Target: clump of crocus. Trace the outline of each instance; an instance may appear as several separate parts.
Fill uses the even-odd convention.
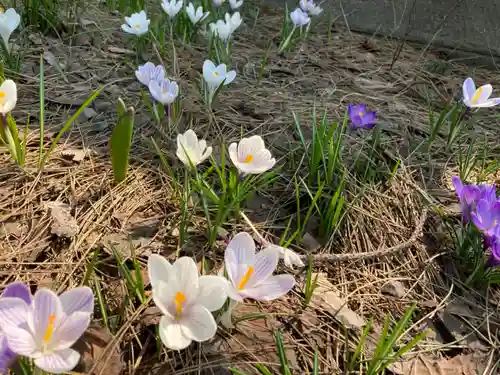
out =
[[[212,147],[207,147],[207,142],[203,139],[199,140],[195,132],[191,128],[183,134],[179,134],[177,137],[177,150],[176,155],[186,166],[190,167],[194,167],[198,165],[207,159],[212,153]]]
[[[299,5],[302,10],[310,15],[315,16],[321,14],[323,10],[320,6],[316,5],[313,0],[300,0]]]
[[[57,374],[71,371],[78,363],[80,354],[71,347],[82,335],[89,325],[91,315],[93,311],[94,301],[91,289],[86,287],[71,289],[59,296],[50,290],[45,288],[39,289],[35,294],[31,303],[24,298],[10,297],[0,297],[0,320],[2,324],[2,330],[6,338],[8,347],[18,355],[27,357],[33,360],[35,365],[44,371]]]
[[[168,15],[170,19],[172,19],[179,13],[182,8],[183,4],[183,0],[163,0],[161,5],[166,14]]]
[[[293,287],[295,283],[295,278],[291,275],[286,274],[278,275],[273,275],[279,260],[279,252],[270,247],[264,249],[256,253],[255,250],[255,244],[251,236],[245,232],[241,232],[236,235],[228,245],[225,252],[225,269],[228,275],[226,290],[228,296],[231,300],[229,308],[220,320],[226,327],[232,327],[231,318],[232,310],[237,303],[242,301],[247,298],[262,301],[270,301],[278,298],[289,292]]]
[[[276,159],[272,157],[271,152],[265,147],[264,140],[258,134],[250,137],[241,139],[238,143],[232,143],[229,147],[229,155],[231,160],[241,174],[245,175],[248,174],[259,174],[265,172],[273,167],[276,163]]]
[[[234,10],[238,9],[242,6],[244,1],[242,0],[229,0],[229,3],[232,10]]]
[[[135,72],[136,77],[142,84],[148,87],[151,81],[162,81],[165,77],[165,68],[161,65],[155,66],[152,62],[148,62],[145,64],[140,66]]]
[[[232,70],[227,72],[227,68],[225,64],[221,64],[217,66],[210,60],[205,60],[203,67],[203,77],[207,87],[206,100],[209,106],[211,106],[218,92],[221,85],[225,86],[233,82],[236,76],[236,71]]]
[[[166,347],[176,350],[180,350],[189,346],[192,341],[202,342],[211,339],[215,334],[218,327],[211,312],[221,309],[227,299],[225,279],[219,276],[205,275],[200,277],[196,264],[192,258],[186,257],[181,257],[171,264],[164,258],[158,255],[151,255],[148,260],[148,274],[151,282],[153,299],[157,307],[161,310],[162,314],[159,325],[159,331],[160,339]]]
[[[126,32],[137,36],[141,36],[147,33],[149,29],[150,20],[148,19],[146,14],[144,10],[140,11],[142,12],[132,14],[130,17],[125,17],[125,24],[121,25],[122,30]]]
[[[190,2],[186,8],[186,13],[188,16],[190,20],[193,25],[196,25],[201,22],[207,18],[210,12],[206,12],[204,13],[203,9],[200,5],[199,7],[195,9],[193,4]]]
[[[20,16],[15,9],[11,8],[5,11],[0,8],[0,34],[2,38],[4,45],[8,53],[9,49],[9,41],[12,33],[16,30],[20,23]]]
[[[373,128],[376,124],[376,111],[368,111],[365,104],[361,104],[357,105],[349,104],[348,107],[348,114],[352,127],[356,129],[362,128],[363,129],[369,129]]]
[[[210,28],[213,34],[217,36],[225,43],[229,40],[234,31],[241,25],[242,20],[239,12],[235,12],[233,15],[225,14],[225,20],[219,20],[214,23],[210,23]]]
[[[469,77],[464,81],[463,86],[463,102],[466,106],[471,108],[492,107],[500,104],[500,98],[490,98],[493,90],[491,84],[487,84],[480,87],[476,89],[473,79]]]

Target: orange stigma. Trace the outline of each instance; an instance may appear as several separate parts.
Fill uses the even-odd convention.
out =
[[[44,335],[43,340],[44,343],[48,343],[50,340],[53,334],[54,330],[54,322],[56,318],[56,315],[50,315],[49,319],[48,320],[48,325]]]
[[[254,272],[254,268],[250,266],[248,266],[248,269],[244,276],[241,279],[239,283],[238,288],[240,290],[244,288],[249,281],[251,277]]]
[[[183,304],[186,300],[187,299],[184,293],[182,292],[177,292],[174,298],[174,302],[176,306],[176,312],[178,315],[182,313],[183,305]]]
[[[244,160],[243,163],[248,163],[252,162],[254,158],[252,154],[248,154]]]

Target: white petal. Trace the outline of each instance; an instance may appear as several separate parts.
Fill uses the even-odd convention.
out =
[[[0,300],[0,317],[1,327],[10,326],[16,327],[22,324],[27,322],[28,318],[28,312],[29,308],[25,301],[19,298],[9,297],[2,297]]]
[[[225,85],[227,85],[234,81],[234,80],[236,76],[236,71],[232,70],[227,73],[226,78],[224,84]]]
[[[37,342],[41,342],[47,330],[50,321],[53,321],[54,326],[58,326],[61,319],[64,318],[64,315],[60,299],[53,291],[45,288],[43,288],[38,290],[35,294],[33,302],[33,325],[35,341]]]
[[[475,104],[480,104],[486,102],[487,100],[491,95],[493,90],[491,84],[480,86],[477,90],[474,97],[472,98],[471,99],[474,105]]]
[[[255,135],[247,138],[243,138],[239,143],[238,148],[238,157],[241,162],[249,155],[255,155],[259,151],[265,148],[264,141],[259,135]]]
[[[232,300],[231,298],[228,308],[220,317],[220,323],[225,327],[229,329],[234,328],[234,326],[232,323],[232,312],[236,306],[238,302],[239,301]]]
[[[237,143],[233,143],[229,146],[228,150],[230,158],[234,165],[238,167],[239,163],[237,148]]]
[[[275,270],[277,266],[279,259],[279,253],[275,251],[275,249],[269,247],[262,250],[256,254],[253,272],[245,287],[246,290],[266,281],[272,274]]]
[[[199,145],[198,138],[195,132],[191,129],[188,129],[184,134],[184,144],[185,146],[194,150],[198,149]]]
[[[173,272],[173,266],[163,257],[159,255],[155,254],[151,254],[148,258],[148,276],[151,283],[152,288],[155,288],[159,280],[163,282],[167,283],[169,279]]]
[[[196,302],[202,305],[210,311],[215,311],[220,309],[224,304],[227,298],[226,291],[226,280],[219,276],[209,275],[199,277],[199,288],[197,297]]]
[[[66,349],[72,346],[83,334],[88,327],[90,322],[90,314],[83,312],[76,312],[68,316],[67,316],[65,320],[56,328],[54,332],[52,341],[53,341],[52,347],[57,350],[61,350]]]
[[[93,293],[91,289],[87,287],[79,287],[67,291],[63,293],[59,296],[64,313],[68,316],[76,312],[83,312],[89,314],[93,313],[94,305],[94,297]]]
[[[182,332],[188,337],[195,341],[200,342],[211,339],[215,334],[218,329],[212,314],[204,306],[196,304],[190,307],[190,308],[182,318],[181,323]]]
[[[134,34],[134,30],[127,24],[122,24],[121,27],[122,30],[128,33]]]
[[[278,275],[276,276],[272,276],[263,282],[253,288],[243,290],[242,293],[246,297],[251,298],[256,300],[267,301],[273,300],[278,298],[287,293],[292,289],[295,283],[294,277],[291,275]]]
[[[47,372],[51,373],[58,374],[70,371],[74,369],[78,363],[80,357],[79,353],[72,349],[63,349],[65,350],[58,351],[49,355],[46,355],[39,358],[35,359],[35,365],[41,369]]]
[[[32,334],[26,330],[15,326],[3,326],[2,328],[5,335],[7,339],[8,345],[11,350],[19,355],[30,356],[37,351],[37,346],[34,338]]]
[[[163,314],[170,316],[175,316],[176,312],[174,300],[176,294],[180,288],[175,278],[171,278],[168,283],[161,281],[157,281],[152,291],[153,300],[157,307],[161,310]]]
[[[203,154],[200,159],[200,163],[207,159],[207,158],[211,156],[212,152],[212,147],[208,147]]]
[[[199,275],[197,267],[195,261],[190,257],[181,257],[175,261],[173,265],[175,272],[177,281],[179,285],[180,289],[185,295],[187,300],[186,303],[190,303],[190,302],[195,300],[198,292],[199,279]]]
[[[233,284],[238,283],[243,275],[241,273],[242,269],[241,265],[245,267],[249,266],[253,266],[255,261],[255,244],[251,236],[245,232],[240,232],[235,236],[228,245],[225,251],[225,263],[228,275]]]
[[[180,350],[184,349],[190,345],[192,341],[191,339],[185,336],[181,329],[181,327],[178,323],[174,318],[170,318],[166,316],[162,316],[160,320],[159,326],[159,330],[160,338],[165,346],[171,349],[176,350]]]

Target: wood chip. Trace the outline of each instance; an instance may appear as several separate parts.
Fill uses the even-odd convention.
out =
[[[51,213],[53,221],[51,228],[51,233],[61,237],[66,237],[70,238],[76,235],[79,231],[79,227],[75,218],[71,214],[69,205],[56,201],[51,202],[47,202],[45,205],[46,208],[51,210]]]

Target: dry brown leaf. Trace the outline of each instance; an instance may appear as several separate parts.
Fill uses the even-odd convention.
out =
[[[89,150],[87,149],[67,149],[62,151],[61,150],[61,154],[65,156],[71,157],[73,161],[79,162],[85,159],[89,154]]]
[[[51,228],[51,233],[56,234],[57,236],[70,238],[76,235],[79,231],[79,227],[75,218],[71,214],[69,205],[56,201],[45,203],[46,208],[51,210],[53,221]]]
[[[388,368],[393,372],[402,375],[478,375],[483,373],[486,366],[487,360],[486,356],[470,354],[467,355],[463,354],[448,359],[446,358],[430,358],[422,356],[414,357],[404,361],[395,363]]]
[[[317,274],[313,274],[313,281],[317,276],[317,286],[313,294],[312,302],[322,309],[331,313],[336,319],[345,324],[347,328],[361,328],[366,324],[363,318],[362,318],[352,310],[347,307],[347,301],[340,296],[340,292],[328,280],[326,274],[322,273]]]
[[[119,375],[122,371],[124,367],[118,345],[113,349],[111,355],[105,350],[107,346],[113,339],[112,334],[106,329],[95,324],[89,327],[81,338],[75,343],[74,347],[81,355],[79,364],[75,371],[87,374],[89,374],[91,369],[96,363],[98,364],[94,373],[94,374],[115,375]]]
[[[136,53],[132,51],[127,49],[111,46],[109,46],[108,49],[109,52],[118,54],[133,55]]]

